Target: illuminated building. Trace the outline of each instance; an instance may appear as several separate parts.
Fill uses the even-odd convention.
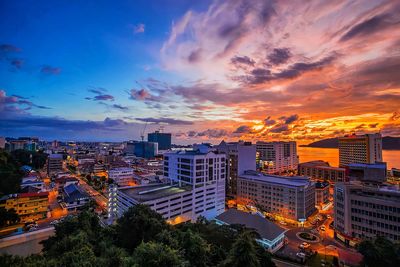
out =
[[[19,216],[22,223],[33,221],[46,218],[49,204],[48,197],[49,192],[40,192],[38,193],[22,193],[3,196],[0,200],[0,206],[8,210],[13,208]]]
[[[133,182],[134,173],[134,169],[128,167],[124,167],[120,168],[115,168],[108,171],[108,178],[114,180],[114,182],[120,186],[126,186]]]
[[[287,171],[297,170],[298,163],[297,148],[296,142],[292,141],[288,142],[262,142],[260,141],[256,143],[256,148],[258,155],[258,159],[259,167],[265,172],[271,174],[275,174]]]
[[[377,133],[378,134],[351,135],[339,138],[339,166],[344,167],[351,163],[371,163],[382,162],[382,138],[381,134]]]
[[[246,171],[245,174],[239,176],[238,183],[238,203],[250,206],[253,206],[262,211],[275,215],[282,216],[283,218],[297,221],[307,219],[315,210],[315,184],[309,178],[303,177],[292,177],[269,175],[263,173],[251,171]]]
[[[344,182],[346,179],[346,168],[332,167],[328,164],[330,163],[320,160],[312,161],[298,164],[298,174],[302,176],[306,176],[310,177],[314,179],[319,179],[331,182],[333,183],[338,182]]]

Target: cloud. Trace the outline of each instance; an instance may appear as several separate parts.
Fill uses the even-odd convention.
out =
[[[287,124],[279,124],[273,127],[273,128],[269,130],[269,132],[274,133],[278,133],[287,132],[289,129]]]
[[[289,48],[275,48],[272,53],[267,56],[267,58],[270,64],[275,65],[279,65],[287,62],[291,56],[291,52],[290,52]]]
[[[271,116],[268,116],[264,121],[264,125],[269,126],[273,125],[277,122],[275,120],[271,119]]]
[[[255,63],[255,61],[247,56],[236,56],[232,58],[231,57],[231,62],[233,65],[240,66],[244,65],[246,66],[250,66],[254,67]]]
[[[199,132],[198,131],[196,136],[200,137],[215,138],[220,138],[224,137],[228,135],[228,131],[224,129],[207,129],[207,130]]]
[[[23,50],[13,45],[9,44],[1,44],[0,47],[0,51],[3,52],[20,52]]]
[[[50,109],[52,108],[41,105],[38,105],[28,100],[28,98],[17,95],[7,96],[5,90],[0,90],[0,115],[5,116],[13,115],[14,113],[17,114],[25,114],[27,110],[30,110],[31,108],[46,109]]]
[[[96,94],[93,98],[89,97],[85,97],[86,100],[103,101],[114,101],[115,97],[109,94],[105,94],[106,90],[103,88],[91,88],[93,89],[88,89],[89,92]]]
[[[290,124],[295,121],[299,119],[299,116],[296,114],[294,114],[288,117],[282,117],[282,120],[283,118],[285,124]]]
[[[241,125],[243,126],[239,126],[233,133],[236,133],[243,134],[251,132],[251,127],[250,127],[246,125]]]
[[[57,75],[61,73],[61,68],[59,67],[55,67],[47,65],[45,65],[41,68],[40,72],[47,75]]]
[[[134,34],[143,33],[145,32],[145,25],[146,24],[140,23],[134,26],[133,27],[133,32]]]
[[[107,102],[107,100],[112,101],[114,100],[114,97],[111,95],[106,94],[102,95],[98,95],[94,96],[93,100],[100,101],[106,100]]]
[[[191,125],[194,123],[191,121],[182,120],[170,118],[153,118],[147,117],[149,118],[135,118],[135,120],[152,123],[162,123],[172,125]]]
[[[11,59],[10,62],[11,65],[15,67],[15,68],[19,70],[23,67],[24,63],[24,60],[20,59]]]
[[[116,109],[122,110],[125,111],[130,109],[126,106],[124,106],[117,104],[113,104],[112,107]]]

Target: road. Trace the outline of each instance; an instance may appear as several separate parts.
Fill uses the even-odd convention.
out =
[[[79,181],[79,183],[84,190],[91,196],[102,209],[106,209],[108,201],[108,199],[104,196],[101,194],[91,186],[87,184],[84,180],[77,176],[76,177]]]

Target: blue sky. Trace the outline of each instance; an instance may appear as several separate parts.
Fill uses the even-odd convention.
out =
[[[216,141],[223,139],[299,139],[305,142],[352,132],[380,131],[386,135],[400,135],[400,112],[397,107],[400,96],[400,81],[398,76],[400,35],[398,14],[400,4],[393,1],[332,1],[314,0],[306,3],[262,0],[212,1],[0,1],[0,136],[34,135],[45,139],[110,140],[137,139],[147,120],[149,132],[161,126],[173,133],[175,142]]]

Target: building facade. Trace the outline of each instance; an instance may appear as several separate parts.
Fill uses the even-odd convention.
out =
[[[349,183],[339,183],[335,185],[334,198],[334,215],[335,237],[341,240],[347,244],[353,246],[359,241],[363,239],[373,239],[379,236],[384,236],[395,242],[400,241],[400,192],[398,188],[381,185],[370,186],[357,182],[351,182]]]
[[[371,163],[382,162],[382,138],[381,134],[377,133],[378,134],[351,135],[339,138],[339,167],[344,167],[351,163]]]
[[[134,174],[134,169],[132,168],[125,167],[121,168],[115,168],[108,171],[108,178],[113,180],[118,186],[127,186],[131,184],[133,180]]]
[[[223,141],[216,147],[217,151],[227,154],[226,155],[226,196],[231,198],[235,198],[237,194],[237,180],[239,175],[244,173],[244,171],[249,170],[256,170],[256,147],[250,142],[243,142],[243,141],[227,143]]]
[[[331,203],[329,200],[329,192],[330,184],[327,182],[319,181],[315,183],[315,205],[317,209],[322,210],[328,208]]]
[[[284,172],[289,171],[297,170],[298,165],[297,146],[295,141],[285,142],[260,142],[262,141],[256,143],[257,159],[260,169],[267,173],[272,174],[276,174]]]
[[[47,166],[48,170],[48,174],[51,175],[55,173],[59,172],[63,170],[63,155],[61,154],[50,154],[48,157]]]
[[[297,221],[307,219],[315,210],[315,184],[306,177],[291,177],[268,175],[258,172],[248,171],[244,174],[239,176],[238,183],[238,204],[254,206],[263,211],[275,215],[280,216],[286,219]]]
[[[386,182],[387,178],[387,164],[384,162],[378,162],[373,164],[359,163],[351,163],[346,166],[347,170],[348,176],[350,180],[356,180],[373,183],[379,183]]]
[[[171,149],[171,133],[164,133],[157,131],[153,132],[155,133],[148,133],[148,141],[158,143],[158,149],[161,150],[167,150]]]
[[[330,163],[320,160],[312,161],[298,164],[298,174],[302,176],[306,176],[310,177],[314,179],[328,181],[332,183],[338,182],[342,182],[346,181],[346,168],[332,167],[328,164]]]

